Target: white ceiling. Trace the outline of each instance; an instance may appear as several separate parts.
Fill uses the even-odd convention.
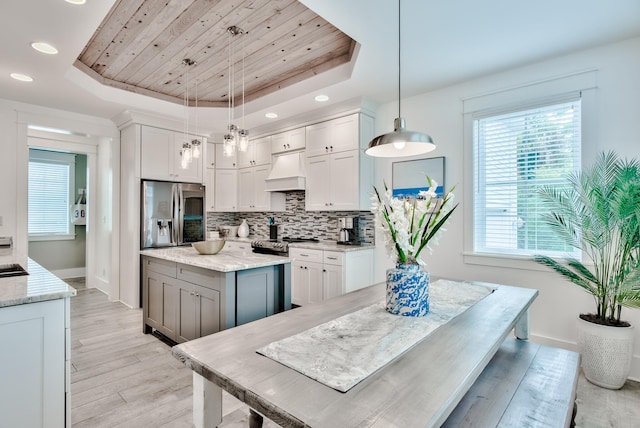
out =
[[[640,0],[634,0],[482,0],[402,0],[402,93],[404,97],[574,51],[640,36]],[[0,20],[0,34],[3,46],[0,57],[0,98],[8,99],[107,118],[111,118],[125,110],[141,111],[180,118],[184,117],[184,108],[179,105],[103,86],[73,67],[73,63],[116,0],[88,0],[84,6],[74,6],[62,0],[14,0],[3,4]],[[331,103],[339,103],[357,97],[364,96],[379,104],[397,99],[397,2],[390,0],[301,0],[304,4],[360,43],[361,47],[350,79],[326,87],[336,76],[321,75],[245,105],[246,125],[251,128],[265,124],[264,112],[275,111],[281,120],[319,107],[312,97],[320,92],[329,95]],[[225,109],[198,108],[198,121],[216,132],[223,132],[228,114]],[[34,41],[45,41],[57,47],[61,53],[54,56],[38,53],[29,46]],[[30,85],[8,77],[12,71],[30,75],[35,79]]]

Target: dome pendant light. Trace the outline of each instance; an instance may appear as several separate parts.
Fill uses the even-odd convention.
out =
[[[394,121],[394,131],[378,136],[371,140],[368,147],[365,151],[366,154],[376,157],[404,157],[424,154],[434,150],[436,147],[432,139],[428,134],[412,131],[406,129],[405,120],[401,115],[401,45],[400,41],[401,37],[400,24],[401,19],[400,6],[400,0],[398,0],[398,116]]]

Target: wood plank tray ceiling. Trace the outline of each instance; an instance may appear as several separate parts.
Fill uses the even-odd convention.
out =
[[[191,106],[195,105],[197,84],[197,106],[222,107],[228,105],[229,81],[228,70],[230,37],[234,54],[234,105],[242,103],[242,54],[244,49],[244,69],[245,103],[354,60],[357,43],[328,22],[297,1],[287,0],[118,0],[105,18],[75,62],[75,66],[103,84],[164,100],[184,104],[186,92]],[[245,31],[244,35],[232,37],[226,29],[234,25]],[[194,66],[183,65],[184,58],[197,62]]]

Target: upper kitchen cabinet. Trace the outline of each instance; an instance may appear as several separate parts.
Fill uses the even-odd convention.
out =
[[[221,143],[215,143],[215,167],[218,169],[233,169],[237,168],[238,159],[235,151],[229,155],[224,155],[224,145]]]
[[[216,164],[216,144],[212,142],[208,142],[206,146],[207,147],[206,158],[206,168],[211,169],[215,168]]]
[[[185,169],[181,165],[183,145],[186,141],[184,133],[154,127],[142,126],[141,145],[141,178],[170,181],[203,183],[203,161],[202,156],[197,159],[192,159]],[[203,144],[207,143],[205,138],[199,137]],[[188,136],[189,141],[194,137]]]
[[[373,123],[373,119],[359,113],[355,113],[350,115],[307,126],[306,129],[306,156],[311,157],[319,155],[334,153],[350,150],[359,149],[360,143],[361,122],[363,117],[370,119]]]
[[[239,211],[285,211],[285,194],[280,192],[270,192],[266,191],[266,180],[271,170],[271,164],[267,164],[249,168],[243,168],[238,170],[238,201]]]
[[[248,148],[245,152],[238,151],[238,167],[243,168],[263,165],[271,163],[271,136],[267,136],[261,138],[250,140]]]
[[[295,129],[277,134],[271,136],[271,151],[273,154],[304,149],[306,140],[305,135],[305,127]]]
[[[370,193],[373,183],[373,159],[363,153],[374,134],[374,119],[364,114],[358,113],[307,127],[306,187],[305,207],[307,211],[333,211],[370,210]],[[321,151],[316,147],[323,141]]]

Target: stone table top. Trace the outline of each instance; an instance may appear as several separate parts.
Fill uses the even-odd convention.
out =
[[[291,259],[285,256],[272,255],[255,253],[251,251],[246,251],[231,249],[224,249],[217,254],[213,255],[201,255],[195,249],[190,246],[182,246],[178,247],[173,247],[143,250],[140,253],[141,255],[153,257],[221,272],[230,272],[256,268],[261,267],[291,263]]]
[[[30,275],[8,277],[0,279],[0,307],[6,307],[71,297],[76,295],[76,290],[57,277],[33,260],[28,259],[27,266],[27,271]]]

